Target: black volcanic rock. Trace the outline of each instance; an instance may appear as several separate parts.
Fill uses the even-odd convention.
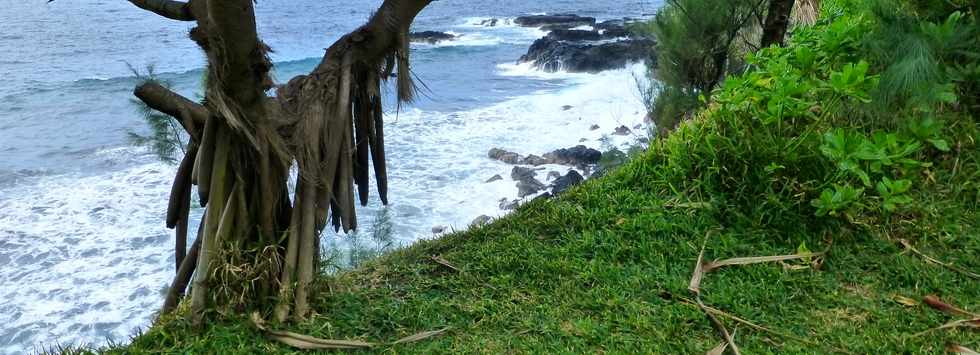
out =
[[[536,67],[549,72],[564,70],[570,72],[583,72],[594,73],[607,70],[624,68],[628,63],[644,60],[650,58],[650,52],[655,44],[652,40],[639,38],[608,42],[584,41],[572,41],[558,40],[550,35],[537,40],[530,46],[527,53],[520,58],[519,62],[533,62]],[[598,36],[597,32],[593,35],[580,34],[575,30],[568,31],[563,35],[586,36]]]
[[[565,191],[578,184],[582,183],[585,179],[581,174],[574,170],[570,170],[566,175],[562,176],[555,180],[552,184],[552,188],[551,195],[557,195]]]
[[[618,135],[623,136],[631,134],[632,132],[629,128],[624,125],[617,127],[614,132],[613,135]]]
[[[601,36],[598,31],[578,30],[564,29],[558,29],[550,32],[547,36],[547,38],[557,41],[597,41],[603,38]]]
[[[626,27],[626,21],[621,19],[613,20],[604,21],[595,25],[594,28],[599,31],[602,31],[602,37],[607,38],[628,37],[631,35],[629,30]]]
[[[572,14],[558,14],[554,15],[541,15],[523,16],[517,17],[514,21],[515,24],[526,27],[542,27],[546,26],[550,29],[557,29],[561,28],[566,29],[582,26],[592,26],[596,24],[596,19],[592,17],[584,17]]]
[[[600,151],[581,145],[575,146],[576,147],[559,149],[549,153],[545,154],[545,158],[552,160],[555,164],[559,164],[575,166],[584,166],[598,163],[602,156]]]
[[[410,42],[416,42],[434,44],[444,41],[452,40],[456,38],[456,36],[448,33],[435,31],[423,31],[419,32],[413,32],[409,34]]]
[[[492,159],[497,160],[509,164],[520,164],[524,162],[524,157],[516,153],[497,148],[493,148],[488,151],[488,157]]]

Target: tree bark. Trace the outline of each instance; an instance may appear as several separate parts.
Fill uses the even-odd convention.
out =
[[[191,12],[187,3],[179,1],[163,0],[128,0],[133,4],[145,10],[150,11],[167,18],[182,21],[192,21],[196,19]]]
[[[197,132],[198,127],[203,127],[209,115],[207,108],[180,95],[175,93],[159,84],[154,82],[148,82],[136,87],[133,94],[151,108],[175,118],[192,138],[194,140],[200,140],[200,132]]]
[[[347,231],[356,228],[354,183],[361,203],[366,204],[369,157],[372,161],[382,203],[388,203],[380,85],[397,68],[399,102],[411,101],[414,91],[409,64],[408,30],[416,15],[433,0],[386,0],[367,23],[330,45],[320,64],[310,74],[298,76],[276,90],[278,96],[271,98],[265,94],[274,86],[270,74],[272,64],[267,55],[270,50],[257,36],[252,0],[191,0],[187,2],[164,0],[129,0],[141,8],[172,19],[197,22],[190,36],[205,52],[208,62],[208,76],[204,105],[197,104],[153,82],[139,86],[133,93],[153,108],[176,118],[191,136],[197,152],[189,151],[175,177],[167,226],[178,225],[186,235],[186,208],[191,183],[197,183],[201,203],[206,209],[199,236],[186,259],[181,257],[183,246],[178,232],[178,274],[168,293],[164,313],[176,307],[190,277],[190,271],[195,269],[191,299],[191,319],[200,325],[207,310],[234,301],[236,309],[266,309],[275,304],[274,318],[302,320],[309,314],[310,287],[315,277],[319,233],[332,217],[335,228]],[[299,168],[299,183],[291,207],[287,197],[288,167],[295,162]],[[223,300],[224,294],[236,294],[236,300]],[[214,285],[222,289],[222,294],[214,294]]]
[[[763,32],[761,40],[761,45],[763,48],[768,47],[774,44],[782,46],[789,24],[790,15],[794,6],[795,0],[770,0],[768,10],[763,28]]]

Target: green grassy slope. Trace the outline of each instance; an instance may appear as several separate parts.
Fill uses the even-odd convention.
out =
[[[937,331],[916,338],[911,335],[947,323],[951,318],[924,306],[907,306],[893,300],[896,295],[916,299],[931,294],[980,312],[980,282],[905,252],[890,236],[844,229],[818,234],[760,228],[721,227],[711,213],[659,196],[656,181],[644,172],[645,160],[640,160],[603,179],[587,183],[557,201],[531,204],[487,227],[420,243],[369,263],[356,270],[324,280],[316,307],[319,316],[290,330],[325,338],[389,341],[421,331],[451,327],[444,335],[417,343],[377,349],[409,353],[564,353],[703,353],[721,342],[701,310],[683,301],[701,244],[707,235],[707,258],[792,254],[800,243],[830,252],[820,269],[792,270],[778,264],[738,266],[709,273],[703,283],[704,303],[769,328],[826,345],[821,348],[725,321],[740,346],[748,353],[801,353],[828,352],[833,345],[856,353],[939,352],[949,342],[980,348],[980,334],[966,330]],[[291,351],[286,347],[266,340],[244,320],[230,320],[195,334],[183,320],[164,320],[123,351],[228,352]],[[957,224],[956,233],[943,237],[922,235],[917,246],[924,254],[974,270],[980,269],[980,214],[973,208],[942,203],[935,226]],[[453,270],[431,260],[436,254],[460,270]]]

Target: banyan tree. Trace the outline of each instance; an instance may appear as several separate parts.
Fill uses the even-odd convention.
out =
[[[208,61],[204,100],[199,104],[150,81],[135,88],[135,95],[152,108],[176,118],[191,139],[174,179],[166,219],[167,227],[175,228],[177,272],[163,306],[164,313],[174,310],[189,289],[190,317],[198,325],[215,306],[264,311],[278,321],[303,320],[310,314],[311,283],[316,275],[320,233],[329,224],[336,230],[349,231],[356,228],[355,199],[363,205],[368,201],[370,169],[374,173],[381,202],[387,203],[386,172],[380,86],[389,78],[396,77],[398,102],[412,101],[414,89],[410,74],[408,30],[416,15],[433,0],[385,0],[366,24],[341,37],[327,49],[321,62],[308,74],[295,77],[278,86],[270,76],[269,47],[257,35],[253,0],[128,0],[136,6],[172,20],[197,22],[188,35],[204,52]],[[197,185],[198,198],[205,211],[194,244],[186,251],[192,185]],[[295,189],[289,189],[290,171],[294,163],[298,171]]]

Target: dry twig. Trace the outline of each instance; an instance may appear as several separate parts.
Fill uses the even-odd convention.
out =
[[[904,239],[899,239],[899,241],[905,249],[921,257],[930,263],[937,264],[975,279],[980,279],[980,274],[975,273],[952,264],[941,261],[925,254],[916,249],[908,240]]]

